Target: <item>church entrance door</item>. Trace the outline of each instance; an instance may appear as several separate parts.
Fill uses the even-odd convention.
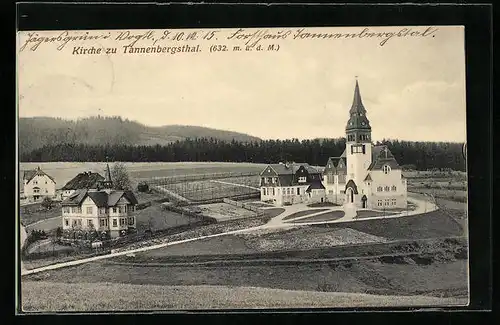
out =
[[[347,202],[349,203],[353,203],[354,201],[354,193],[352,189],[353,188],[348,188],[347,191]]]
[[[367,208],[367,198],[365,194],[362,198],[362,208]]]

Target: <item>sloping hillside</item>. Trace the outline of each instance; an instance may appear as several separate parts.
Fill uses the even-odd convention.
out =
[[[229,141],[233,140],[242,141],[259,141],[259,138],[240,133],[195,126],[169,125],[158,127],[151,127],[119,117],[103,117],[98,116],[75,120],[68,120],[57,118],[43,117],[19,118],[19,150],[21,154],[25,153],[49,144],[73,143],[78,144],[103,144],[146,145],[167,144],[174,141],[188,138],[205,137],[212,137],[216,139]]]

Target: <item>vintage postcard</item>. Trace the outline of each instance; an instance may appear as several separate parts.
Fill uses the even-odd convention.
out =
[[[18,31],[17,75],[18,85],[18,198],[20,307],[23,312],[194,310],[295,308],[430,307],[465,306],[469,303],[464,26],[321,27],[293,27],[285,28],[263,28],[136,30]]]

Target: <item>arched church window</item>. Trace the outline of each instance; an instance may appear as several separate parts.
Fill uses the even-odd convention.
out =
[[[384,164],[383,169],[384,174],[388,174],[389,173],[391,169],[390,170],[390,166],[386,165],[385,166]]]

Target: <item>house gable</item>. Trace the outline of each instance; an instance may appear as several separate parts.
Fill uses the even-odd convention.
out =
[[[260,176],[264,177],[269,176],[277,176],[278,174],[275,170],[271,165],[268,165],[260,174]]]

